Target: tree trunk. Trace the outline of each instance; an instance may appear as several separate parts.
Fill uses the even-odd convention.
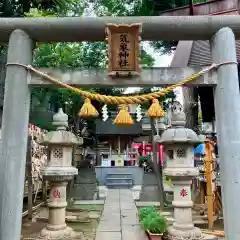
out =
[[[195,88],[184,87],[182,88],[183,92],[183,97],[184,109],[186,116],[186,127],[192,129],[198,133],[199,132],[198,125],[198,100],[197,89]]]
[[[192,129],[198,133],[199,134],[198,114],[198,99],[197,88],[195,88],[183,87],[183,95],[184,109],[186,116],[186,127]],[[198,189],[197,182],[198,181],[194,180],[192,186],[192,199],[194,200],[196,197],[198,193]]]
[[[154,140],[154,137],[156,133],[155,129],[154,120],[152,119],[150,119],[151,129],[151,136],[153,156],[153,163],[154,171],[156,175],[157,179],[157,182],[160,194],[160,209],[163,210],[164,208],[165,199],[164,194],[163,180],[162,165],[157,163],[157,148],[156,144]]]

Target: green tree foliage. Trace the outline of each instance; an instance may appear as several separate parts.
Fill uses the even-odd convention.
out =
[[[47,0],[49,1],[43,0],[3,0],[0,4],[0,17],[22,17],[25,13],[29,12],[31,8],[35,8],[40,10],[55,12],[60,10],[61,9],[67,9],[68,5],[67,1],[63,0]]]
[[[152,4],[154,5],[154,15],[159,15],[159,13],[164,11],[185,6],[187,6],[190,4],[191,0],[151,0],[156,4]],[[151,45],[158,53],[163,54],[170,54],[175,50],[178,43],[178,41],[171,40],[173,41],[160,41],[152,42]],[[192,0],[192,2],[193,4],[204,3],[208,1],[209,0]]]
[[[34,66],[44,68],[106,68],[107,64],[107,45],[103,42],[95,42],[91,43],[85,42],[83,43],[60,43],[38,44],[38,45],[34,52],[34,60],[33,62]],[[78,95],[66,89],[48,89],[36,88],[32,90],[32,99],[37,99],[36,104],[37,102],[38,107],[46,104],[46,98],[48,98],[48,102],[56,107],[63,106],[70,119],[70,123],[74,123],[77,114],[84,100]],[[141,51],[141,65],[144,67],[150,67],[154,65],[154,58],[143,49]],[[123,91],[123,89],[114,89],[116,88],[104,89],[95,88],[86,90],[92,91],[107,95],[120,95]],[[52,14],[48,14],[45,12],[33,9],[25,15],[28,17],[36,17],[55,16]],[[100,113],[102,104],[97,102],[93,102],[93,103]],[[114,106],[110,106],[110,110],[114,108]]]
[[[0,17],[20,17],[24,16],[31,17],[81,16],[87,8],[93,10],[97,16],[147,16],[158,15],[156,11],[156,0],[136,0],[132,1],[126,0],[121,1],[109,0],[94,0],[92,3],[85,0],[51,0],[47,1],[43,0],[3,0],[3,3],[0,3]],[[38,67],[67,68],[105,68],[107,60],[107,47],[105,43],[101,42],[96,42],[92,43],[60,43],[38,44],[34,52],[34,66]],[[32,90],[32,95],[35,99],[36,106],[43,106],[47,103],[54,104],[58,106],[63,106],[73,122],[79,109],[83,103],[83,99],[77,94],[73,93],[66,89],[45,89],[40,88]],[[179,7],[187,3],[183,0],[161,0],[159,6],[162,11],[174,7]],[[154,65],[154,58],[141,48],[141,65],[144,67],[150,67]],[[87,90],[94,91],[104,94],[118,95],[122,93],[122,89],[89,89]],[[170,43],[158,42],[153,45],[157,50],[168,52],[175,43]],[[99,109],[101,104],[93,102]]]
[[[93,0],[93,7],[95,11],[96,15],[101,16],[158,16],[162,12],[171,9],[186,6],[190,4],[190,0],[136,0],[132,1],[128,0],[117,1],[113,0]],[[160,54],[170,54],[174,50],[177,45],[178,41],[159,41],[155,42],[151,42],[151,46]],[[207,0],[193,0],[194,4],[200,3],[207,2]]]

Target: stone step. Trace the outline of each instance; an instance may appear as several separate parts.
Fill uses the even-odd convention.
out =
[[[132,183],[108,183],[105,185],[109,188],[113,188],[117,189],[122,188],[131,188],[132,187]]]
[[[197,220],[193,219],[193,223],[196,225],[203,225],[208,224],[208,220],[200,219],[195,219]],[[174,218],[172,217],[166,217],[167,220],[169,224],[172,224],[174,222]]]
[[[79,172],[77,176],[78,177],[85,177],[85,176],[89,177],[92,176],[90,177],[96,176],[96,173],[91,171],[87,172]]]
[[[128,176],[130,177],[127,176],[127,177],[122,176],[124,177],[107,177],[106,180],[132,180],[132,177]]]
[[[117,183],[115,184],[128,183],[133,184],[133,179],[129,177],[127,178],[122,177],[122,178],[117,177],[113,177],[109,178],[109,177],[105,179],[105,184],[108,185],[110,183]]]
[[[123,172],[125,173],[108,173],[106,176],[105,181],[105,185],[109,188],[131,188],[133,185],[133,180],[132,173],[127,173]]]
[[[106,178],[132,178],[132,173],[108,173],[106,176]]]
[[[208,224],[208,222],[207,218],[204,217],[206,216],[193,216],[193,223],[196,225],[203,225]],[[165,216],[167,220],[169,223],[170,224],[172,224],[174,222],[174,218],[172,214],[168,214],[170,215]]]

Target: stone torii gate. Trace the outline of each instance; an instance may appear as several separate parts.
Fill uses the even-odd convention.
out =
[[[48,82],[27,71],[22,65],[32,64],[32,52],[35,42],[56,42],[103,41],[105,37],[105,27],[107,23],[120,24],[142,23],[142,40],[156,41],[161,40],[211,40],[212,59],[215,64],[230,62],[232,63],[222,65],[215,71],[210,72],[188,85],[213,85],[215,93],[215,104],[220,157],[221,161],[221,179],[223,190],[224,218],[226,235],[229,240],[240,240],[239,218],[240,206],[239,202],[240,196],[240,120],[240,100],[238,74],[236,60],[235,37],[240,40],[240,16],[198,16],[194,17],[132,17],[76,18],[0,19],[0,42],[8,43],[8,62],[5,85],[5,93],[2,126],[0,173],[0,240],[19,240],[21,229],[23,188],[25,166],[30,99],[30,86],[50,86]],[[147,70],[143,70],[139,77],[128,80],[118,79],[114,80],[109,78],[105,71],[95,72],[91,70],[59,73],[63,76],[61,80],[68,84],[80,87],[85,86],[117,87],[122,86],[165,86],[175,83],[202,69],[197,67],[180,69],[176,68],[162,68]],[[20,65],[10,65],[16,62]],[[53,71],[47,70],[48,74]]]

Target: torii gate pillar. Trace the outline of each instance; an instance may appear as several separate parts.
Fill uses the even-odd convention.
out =
[[[239,172],[240,166],[240,99],[239,84],[237,64],[232,63],[220,66],[217,70],[218,78],[218,83],[215,90],[215,110],[218,139],[220,160],[221,178],[221,182],[223,202],[224,220],[224,226],[226,235],[226,239],[233,240],[240,240],[240,216],[239,218],[240,206],[239,202],[240,196],[240,176]],[[211,42],[212,60],[214,63],[235,62],[237,63],[236,53],[235,38],[234,34],[230,28],[225,27],[219,30],[213,37]]]
[[[27,71],[24,67],[13,65],[7,67],[5,86],[5,90],[3,111],[0,159],[0,240],[18,240],[21,232],[22,211],[25,171],[26,154],[27,144],[28,128],[30,101],[30,92],[27,83]],[[32,60],[33,41],[30,38],[23,30],[14,30],[10,36],[8,51],[8,63],[17,63],[26,65],[31,64]]]

